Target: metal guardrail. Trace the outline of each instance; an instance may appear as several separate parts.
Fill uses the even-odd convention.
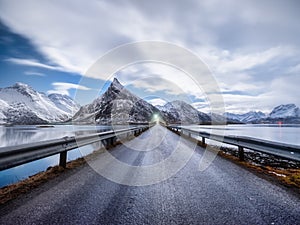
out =
[[[202,137],[202,144],[205,144],[205,138],[212,140],[221,142],[227,144],[233,145],[238,147],[238,151],[239,159],[243,161],[244,159],[244,148],[260,152],[293,160],[300,161],[300,146],[270,141],[265,140],[261,139],[239,136],[225,135],[227,136],[212,134],[205,132],[201,132],[179,126],[166,126],[170,129],[174,131],[180,132],[190,137],[193,135],[198,137]]]
[[[117,130],[78,136],[67,137],[51,140],[38,142],[31,144],[24,144],[16,146],[4,147],[0,148],[0,171],[7,169],[30,162],[53,155],[60,154],[59,165],[66,168],[67,152],[76,148],[87,145],[97,142],[101,141],[106,146],[111,145],[115,143],[118,135],[136,135],[144,131],[150,127],[146,125],[142,126]]]

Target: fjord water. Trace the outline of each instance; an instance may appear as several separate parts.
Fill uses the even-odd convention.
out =
[[[42,128],[35,126],[16,126],[8,127],[0,126],[0,147],[13,146],[21,144],[32,143],[45,140],[48,140],[70,136],[85,134],[96,130],[103,131],[111,129],[111,126],[84,126],[62,125],[54,125],[56,126]],[[237,125],[215,126],[200,126],[187,126],[190,128],[200,131],[204,131],[209,133],[229,135],[246,136],[290,144],[300,145],[300,125]],[[45,170],[50,166],[58,165],[59,156],[57,155],[49,157],[0,172],[0,187],[7,185],[26,178],[29,176]],[[90,153],[98,146],[95,145],[89,145],[68,152],[68,161],[81,157]],[[219,144],[219,143],[207,141],[208,143]]]
[[[214,134],[227,135],[240,136],[251,137],[266,140],[283,143],[296,145],[300,145],[300,125],[286,124],[287,125],[269,124],[246,124],[244,125],[227,125],[221,126],[223,125],[203,126],[186,126],[186,127],[197,131],[201,131]]]
[[[97,131],[106,131],[111,129],[111,126],[84,126],[62,125],[56,125],[54,126],[48,126],[43,127],[35,126],[11,126],[7,127],[3,126],[0,126],[0,147],[14,146],[18,145],[38,142],[40,141],[51,140],[67,136],[71,136],[91,133]],[[0,187],[13,183],[26,178],[41,171],[45,171],[49,166],[54,166],[58,164],[59,159],[59,155],[55,155],[46,158],[22,165],[6,170],[0,172]],[[95,148],[97,148],[97,144],[93,144],[76,149],[68,152],[67,156],[67,160],[70,161],[86,155],[94,151]]]
[[[27,125],[25,126],[0,126],[0,147],[13,146],[17,145],[37,142],[42,141],[55,139],[60,138],[67,136],[74,136],[75,134],[80,135],[80,133],[85,133],[99,131],[103,131],[108,130],[112,127],[108,126],[90,126],[68,125],[34,126]]]

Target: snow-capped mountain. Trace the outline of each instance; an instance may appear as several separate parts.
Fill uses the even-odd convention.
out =
[[[64,110],[57,107],[55,103],[43,93],[37,92],[33,88],[26,84],[21,83],[17,83],[10,87],[0,88],[0,123],[23,124],[38,124],[58,122],[62,122],[68,120],[72,116],[70,112]]]
[[[298,107],[294,104],[288,104],[284,105],[280,105],[274,108],[268,116],[268,117],[257,122],[262,123],[274,123],[293,124],[300,124],[300,111]]]
[[[193,124],[197,124],[210,123],[211,119],[208,115],[204,113],[199,111],[189,104],[183,101],[177,100],[167,103],[163,106],[159,107],[163,116],[166,122],[173,123]]]
[[[251,111],[243,114],[225,113],[224,116],[229,120],[234,120],[239,121],[243,123],[253,123],[262,119],[266,117],[266,116],[263,112],[259,111]]]
[[[0,124],[5,124],[7,119],[7,116],[4,114],[6,114],[5,111],[6,111],[10,108],[9,104],[4,101],[0,99]]]
[[[155,105],[155,107],[161,111],[164,109],[164,106],[160,105]]]
[[[197,110],[192,106],[186,102],[177,100],[168,103],[163,106],[154,106],[133,94],[122,86],[119,81],[115,78],[106,92],[90,104],[84,106],[79,109],[80,106],[69,96],[57,94],[51,94],[48,96],[43,93],[35,91],[32,87],[22,83],[16,83],[13,87],[0,88],[0,124],[10,123],[11,124],[38,124],[58,122],[63,122],[69,120],[76,111],[73,120],[74,122],[85,123],[95,123],[106,124],[113,123],[117,124],[132,123],[142,123],[151,121],[155,114],[159,115],[165,122],[170,123],[197,124],[210,124],[212,118],[214,122],[227,123],[279,123],[300,123],[300,108],[293,104],[280,105],[276,107],[267,115],[259,111],[257,112],[253,111],[242,114],[225,113],[224,115],[206,114]]]
[[[138,97],[133,94],[125,88],[120,83],[115,77],[113,81],[105,93],[101,96],[96,99],[90,104],[81,107],[79,111],[75,114],[73,118],[73,122],[84,123],[89,123],[110,124],[139,123],[145,123],[151,121],[154,114],[160,114],[160,111],[149,103]]]
[[[72,98],[67,95],[63,95],[55,93],[53,94],[48,95],[49,99],[56,105],[56,107],[67,113],[71,115],[73,115],[79,110],[80,106],[80,105],[75,102]]]
[[[226,112],[227,113],[222,114],[224,115],[224,118],[225,116],[227,120],[228,119],[236,120],[240,121],[240,115],[242,114],[238,114]]]
[[[131,93],[122,86],[116,78],[115,78],[106,92],[90,104],[80,108],[73,118],[74,122],[92,123],[96,122],[102,124],[132,122],[149,122],[154,114],[159,114],[164,121],[168,123],[197,124],[210,124],[213,118],[214,123],[218,123],[222,124],[227,123],[278,123],[277,118],[281,118],[281,121],[285,123],[300,123],[300,109],[293,104],[283,105],[274,108],[274,110],[268,115],[267,115],[260,111],[252,111],[242,114],[225,113],[224,115],[208,114],[199,111],[189,104],[183,101],[177,100],[167,103],[163,106],[155,106],[155,107]]]
[[[288,104],[284,105],[280,105],[274,108],[270,114],[269,115],[270,118],[283,118],[296,117],[300,117],[300,111],[298,107],[294,104]]]
[[[266,116],[263,112],[259,111],[251,111],[242,115],[241,121],[247,123],[251,123],[251,122],[259,120],[265,118]]]
[[[279,123],[277,122],[284,123],[300,123],[300,109],[294,104],[287,104],[283,105],[280,105],[276,107],[272,110],[270,114],[265,114],[259,111],[257,112],[252,111],[244,114],[240,114],[226,113],[223,115],[228,119],[237,120],[243,123]]]

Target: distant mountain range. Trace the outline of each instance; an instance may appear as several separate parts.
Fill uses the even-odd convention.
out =
[[[48,96],[46,94],[36,91],[31,87],[26,84],[21,83],[17,83],[11,87],[4,88],[0,88],[0,124],[41,124],[61,122],[71,119],[73,115],[71,111],[76,111],[79,109],[79,105],[74,102],[69,96],[57,94],[52,94]]]
[[[272,110],[270,114],[265,114],[259,111],[257,112],[252,111],[244,114],[240,114],[226,113],[223,115],[228,119],[232,119],[238,120],[243,123],[251,123],[256,124],[261,123],[265,123],[269,124],[274,123],[295,124],[299,124],[300,122],[300,111],[298,107],[294,104],[286,104],[284,105],[280,105],[276,107]]]
[[[170,123],[178,123],[193,124],[206,123],[210,121],[211,120],[209,116],[208,115],[197,110],[189,104],[183,101],[176,100],[174,101],[166,103],[164,106],[156,106],[161,112],[163,118]]]
[[[211,116],[197,110],[192,106],[186,102],[177,100],[175,101],[169,102],[163,106],[154,106],[133,94],[121,85],[119,81],[115,78],[105,93],[96,99],[90,104],[81,107],[79,111],[73,116],[73,122],[87,124],[91,123],[110,124],[139,123],[147,123],[153,120],[155,114],[168,123],[195,124],[207,124],[211,123]],[[225,121],[225,117],[219,116],[222,117],[222,122]],[[239,122],[238,120],[233,122]]]
[[[266,116],[263,112],[257,111],[259,112],[251,111],[250,112],[243,114],[225,113],[224,116],[228,119],[239,121],[243,123],[251,123],[251,122],[259,120],[265,118]]]
[[[257,112],[252,111],[244,114],[225,113],[224,115],[208,114],[199,111],[186,102],[177,100],[167,103],[163,106],[154,106],[130,92],[115,78],[105,93],[96,99],[90,104],[80,107],[73,99],[66,95],[54,94],[47,95],[36,91],[28,85],[21,83],[16,83],[13,87],[0,88],[0,124],[39,124],[63,122],[73,120],[74,123],[85,124],[91,124],[95,123],[102,124],[146,123],[154,120],[154,115],[158,116],[167,123],[196,124],[210,124],[212,120],[216,123],[222,124],[227,123],[300,123],[300,109],[294,104],[281,105],[274,108],[269,115],[259,111]]]

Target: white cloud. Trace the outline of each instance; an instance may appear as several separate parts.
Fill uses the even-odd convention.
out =
[[[288,72],[293,74],[297,73],[300,74],[300,63],[296,65],[291,67],[291,68],[288,69]]]
[[[149,103],[155,106],[157,105],[162,106],[166,104],[168,102],[160,98],[155,98],[153,99],[148,100]]]
[[[5,61],[19,65],[35,67],[47,69],[54,70],[65,71],[67,70],[63,68],[58,66],[53,66],[41,63],[34,59],[27,59],[13,58],[9,58],[5,60]]]
[[[146,40],[160,40],[173,42],[189,48],[199,54],[195,49],[200,46],[216,46],[214,42],[225,42],[219,32],[229,25],[233,30],[237,26],[236,30],[242,27],[241,34],[252,28],[253,20],[268,24],[279,19],[272,13],[278,9],[273,6],[268,11],[263,11],[265,6],[258,7],[252,3],[241,3],[235,0],[225,5],[220,1],[207,1],[184,3],[162,2],[144,3],[120,3],[92,1],[87,2],[83,5],[81,1],[73,1],[72,5],[63,0],[59,2],[47,1],[38,4],[31,0],[26,0],[19,2],[13,0],[1,2],[0,18],[15,31],[29,38],[46,57],[54,63],[69,71],[84,73],[91,64],[107,51],[121,44],[128,42]],[[276,46],[265,52],[250,53],[244,52],[240,55],[233,55],[233,59],[223,62],[224,59],[220,59],[223,65],[218,68],[224,71],[238,70],[260,64],[269,59],[279,51]],[[163,16],[156,10],[162,6],[168,8],[167,12]],[[233,33],[230,38],[237,39],[241,37]],[[280,12],[285,14],[286,18],[291,18],[290,14],[286,12]],[[190,9],[182,11],[182,6]],[[221,51],[225,48],[216,47]],[[266,15],[270,15],[271,20]]]
[[[52,83],[54,90],[51,90],[47,91],[48,94],[57,93],[64,95],[69,95],[69,89],[87,90],[90,90],[90,88],[80,85],[72,83],[56,82]]]
[[[210,112],[209,107],[209,103],[207,102],[195,102],[191,104],[193,107],[199,111],[203,112],[208,113]]]
[[[192,95],[199,98],[203,98],[203,93],[201,88],[189,75],[178,69],[172,66],[157,62],[146,62],[132,65],[120,71],[121,75],[119,75],[120,81],[126,85],[131,84],[137,88],[143,89],[151,93],[162,91],[168,94],[175,95]],[[205,77],[203,77],[203,83],[205,83]]]
[[[216,66],[216,71],[222,73],[229,73],[242,72],[267,63],[277,57],[285,57],[289,56],[293,54],[293,48],[278,46],[280,47],[274,47],[260,52],[248,53],[232,53],[234,54],[227,53],[227,56],[220,58],[215,66]]]
[[[257,95],[253,95],[227,94],[223,95],[225,103],[226,111],[238,113],[244,113],[253,110],[255,111],[258,110],[268,113],[275,107],[281,104],[293,103],[300,106],[299,94],[298,96],[299,90],[300,77],[297,73],[292,75],[288,75],[277,77],[272,80],[266,82],[261,85],[261,89],[264,89],[264,91]]]
[[[83,4],[79,1],[51,1],[37,2],[32,0],[14,1],[0,1],[0,19],[14,31],[28,38],[49,61],[49,65],[30,59],[8,59],[12,63],[55,70],[76,72],[82,74],[101,56],[114,47],[130,42],[148,40],[157,40],[170,42],[188,48],[203,59],[211,69],[222,91],[233,92],[244,92],[252,95],[232,94],[224,95],[228,110],[241,111],[256,107],[267,108],[279,101],[293,101],[298,94],[298,90],[294,87],[279,92],[278,82],[288,82],[293,86],[297,78],[290,76],[288,81],[284,76],[298,73],[299,66],[292,69],[286,68],[285,74],[286,61],[292,56],[293,60],[299,65],[299,40],[300,30],[298,29],[299,13],[293,2],[273,4],[273,1],[240,1],[230,0],[225,2],[220,0],[191,1],[187,2],[173,1],[88,1]],[[152,93],[161,91],[175,95],[184,93],[203,99],[202,90],[196,85],[189,78],[173,68],[163,68],[159,65],[129,70],[123,72],[120,80]],[[284,69],[282,73],[269,73],[270,62]],[[69,89],[63,88],[61,84],[54,89],[67,94]],[[150,82],[150,77],[158,77],[162,79],[160,83],[154,81]],[[101,79],[105,76],[96,75],[89,76]],[[159,9],[165,9],[163,14]]]
[[[42,77],[47,76],[43,73],[32,71],[25,71],[24,74],[30,76],[38,76]]]

